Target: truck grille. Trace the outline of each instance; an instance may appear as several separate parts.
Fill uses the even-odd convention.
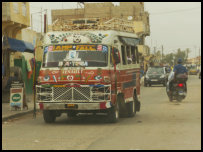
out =
[[[61,88],[63,87],[59,87],[57,88],[53,88],[53,99],[54,101],[58,101],[75,100],[80,100],[78,101],[87,100],[91,100],[90,97],[90,87],[67,87]]]
[[[110,101],[111,99],[111,86],[109,85],[90,85],[92,86],[86,85],[82,85],[78,87],[63,87],[65,86],[59,87],[55,87],[45,88],[41,86],[37,86],[37,100],[40,102],[46,101],[59,102],[93,102]]]

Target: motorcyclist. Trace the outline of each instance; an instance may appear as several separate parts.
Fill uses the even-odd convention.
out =
[[[180,79],[178,80],[182,79],[184,81],[185,85],[186,92],[187,90],[187,86],[186,84],[188,72],[186,68],[186,66],[185,68],[182,64],[182,60],[180,57],[178,60],[178,64],[174,66],[173,70],[174,76],[171,77],[173,77],[169,82],[169,89],[170,93],[169,91],[170,95],[172,91],[172,85],[176,80]],[[184,78],[181,78],[182,77]]]
[[[188,69],[187,71],[186,66],[185,68],[182,64],[182,60],[180,57],[178,60],[178,64],[174,66],[174,70],[173,68],[174,74],[174,79],[176,80],[179,74],[183,74],[188,75]]]

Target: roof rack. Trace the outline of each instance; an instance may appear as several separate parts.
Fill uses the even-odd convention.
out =
[[[132,21],[124,20],[125,19],[111,18],[112,19],[106,18],[85,18],[81,19],[65,20],[58,18],[52,25],[52,30],[55,31],[65,31],[82,30],[113,30],[122,31],[126,32],[135,33],[133,23]]]

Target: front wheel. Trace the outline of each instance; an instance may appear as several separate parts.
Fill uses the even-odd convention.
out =
[[[116,103],[117,104],[109,109],[108,110],[107,115],[107,119],[109,123],[114,123],[118,122],[119,118],[119,105],[120,104]]]
[[[136,113],[135,106],[135,101],[133,101],[131,102],[126,104],[127,111],[128,113],[128,117],[134,117]]]
[[[43,113],[43,117],[45,122],[48,123],[54,123],[56,119],[56,116],[55,111],[48,110],[44,110]]]

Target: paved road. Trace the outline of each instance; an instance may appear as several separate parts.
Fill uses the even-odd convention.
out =
[[[124,118],[120,119],[119,123],[111,124],[105,122],[105,116],[81,116],[76,119],[68,120],[65,114],[58,118],[55,124],[45,124],[42,117],[41,113],[38,112],[37,119],[33,119],[31,114],[18,119],[7,122],[2,125],[2,145],[3,149],[16,149],[25,150],[23,149],[34,150],[48,149],[50,150],[54,149],[58,150],[63,149],[88,149],[92,150],[97,149],[121,149],[132,150],[136,149],[147,150],[173,150],[186,149],[190,150],[201,149],[201,80],[196,77],[198,76],[190,76],[188,83],[188,96],[182,103],[174,102],[169,102],[165,92],[165,88],[161,86],[154,86],[141,89],[142,94],[141,99],[142,104],[141,111],[132,118]]]

